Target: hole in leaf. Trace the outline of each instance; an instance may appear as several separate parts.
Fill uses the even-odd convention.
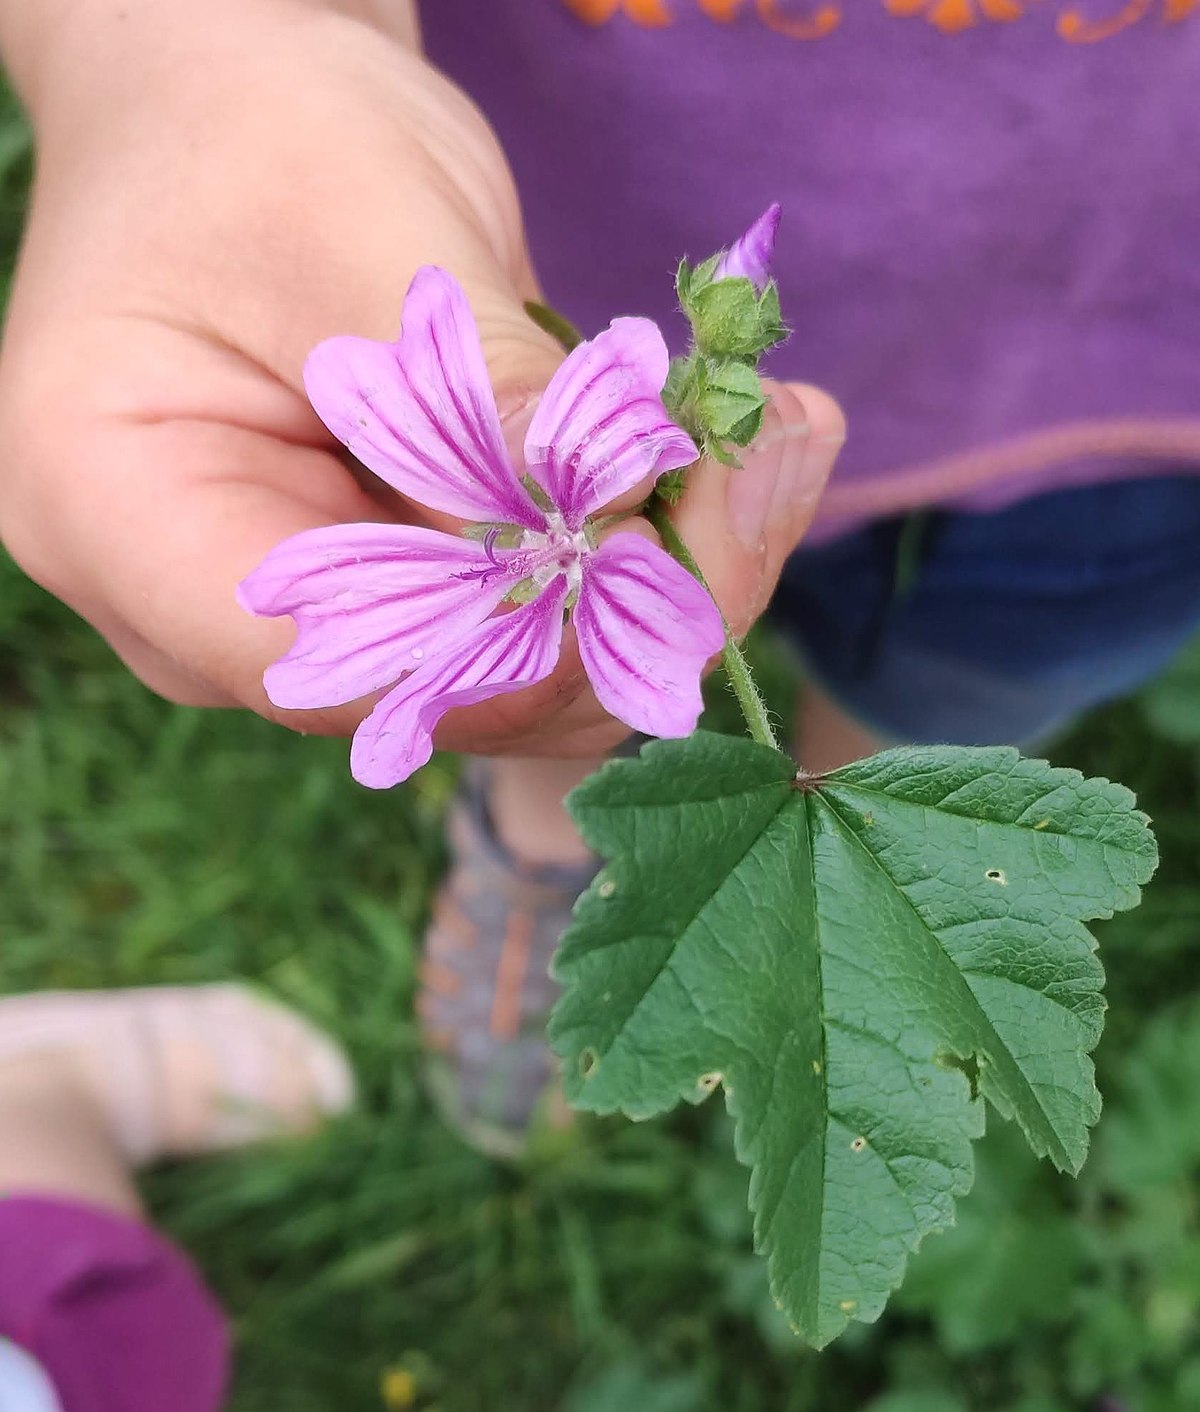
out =
[[[597,891],[600,897],[606,899],[610,898],[616,893],[616,884],[614,880],[610,879],[606,879],[599,884]]]
[[[978,1099],[981,1068],[978,1058],[974,1054],[964,1057],[947,1052],[937,1055],[937,1062],[941,1067],[956,1070],[964,1074],[968,1080],[970,1087],[970,1096],[972,1101]]]
[[[699,1088],[709,1093],[713,1092],[722,1082],[723,1076],[720,1072],[712,1072],[701,1075],[697,1082]]]
[[[863,1151],[867,1146],[867,1141],[865,1137],[861,1136],[856,1136],[851,1143],[851,1150],[857,1153]]]
[[[579,1073],[585,1079],[591,1076],[597,1066],[598,1056],[593,1049],[588,1048],[581,1051],[579,1058]]]
[[[1003,886],[1007,885],[1007,877],[1004,871],[997,868],[987,869],[985,875],[988,880]]]

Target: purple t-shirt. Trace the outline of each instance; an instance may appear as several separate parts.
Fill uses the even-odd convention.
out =
[[[851,436],[824,505],[829,523],[935,500],[991,505],[1049,486],[1200,462],[1200,0],[425,0],[422,19],[429,56],[472,95],[496,127],[516,172],[537,267],[549,300],[591,331],[618,313],[647,313],[678,335],[670,275],[680,254],[703,257],[733,238],[774,198],[785,205],[776,268],[794,338],[772,358],[771,373],[828,387],[847,409]]]

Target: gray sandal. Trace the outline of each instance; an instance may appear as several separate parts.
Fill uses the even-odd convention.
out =
[[[447,1121],[477,1148],[493,1156],[514,1157],[523,1151],[532,1126],[540,1116],[556,1126],[566,1121],[555,1060],[545,1041],[545,1024],[559,989],[549,975],[550,960],[571,919],[573,904],[594,878],[599,861],[570,866],[532,866],[514,857],[497,836],[487,805],[487,763],[473,760],[464,771],[448,820],[452,865],[437,894],[425,941],[417,1004],[426,1054],[429,1089]]]

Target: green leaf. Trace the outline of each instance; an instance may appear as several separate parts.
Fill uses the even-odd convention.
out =
[[[1157,860],[1155,843],[1128,790],[1001,749],[901,749],[817,778],[798,778],[786,757],[745,740],[699,733],[686,741],[651,743],[636,761],[612,762],[571,796],[572,814],[606,866],[580,904],[555,965],[565,989],[550,1024],[570,1100],[579,1108],[645,1119],[724,1085],[739,1158],[751,1168],[750,1203],[775,1296],[805,1340],[824,1346],[853,1318],[872,1321],[902,1277],[907,1256],[929,1232],[945,1227],[972,1180],[971,1140],[983,1131],[982,1095],[1017,1121],[1035,1150],[1074,1172],[1082,1161],[1099,1106],[1088,1055],[1102,1026],[1101,969],[1083,921],[1134,905]]]

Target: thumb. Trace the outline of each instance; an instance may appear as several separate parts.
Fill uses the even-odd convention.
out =
[[[674,514],[676,526],[698,563],[735,636],[743,636],[770,601],[785,561],[806,533],[846,435],[845,419],[839,406],[827,393],[806,384],[765,384],[771,398],[760,435],[745,454],[742,468],[732,469],[704,461],[690,476],[688,488]]]
[[[477,322],[490,377],[501,412],[524,403],[544,389],[566,356],[564,351],[551,335],[538,326],[526,311],[526,302],[542,302],[542,297],[530,275],[515,285],[494,283],[485,287],[467,288],[468,298]]]

